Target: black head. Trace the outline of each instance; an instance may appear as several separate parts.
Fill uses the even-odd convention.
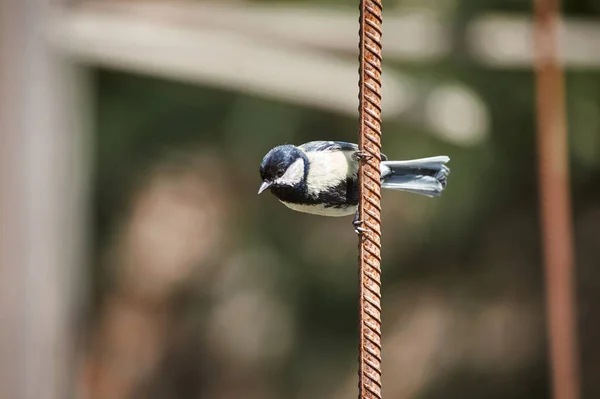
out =
[[[259,190],[259,194],[263,191],[270,187],[292,187],[300,184],[305,180],[307,172],[307,159],[305,154],[295,146],[291,145],[283,145],[274,148],[266,154],[260,166],[260,173],[263,183]]]

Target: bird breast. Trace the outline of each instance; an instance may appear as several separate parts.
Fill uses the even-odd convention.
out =
[[[317,215],[324,216],[335,217],[339,217],[351,215],[355,214],[357,207],[356,205],[353,205],[345,207],[329,207],[322,204],[302,204],[285,202],[280,200],[280,202],[289,208],[295,211]]]
[[[316,195],[338,185],[349,177],[356,176],[358,169],[358,165],[352,158],[352,152],[348,151],[335,151],[331,152],[309,152],[306,154],[310,164],[306,184],[309,195]]]

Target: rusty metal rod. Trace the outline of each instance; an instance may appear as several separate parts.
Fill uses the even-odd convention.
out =
[[[362,227],[367,231],[362,234],[359,247],[359,399],[382,399],[381,388],[381,272],[380,262],[381,238],[381,209],[380,205],[381,195],[380,170],[381,152],[381,67],[382,5],[381,0],[360,0],[359,83],[359,147],[363,156],[359,171],[360,185],[359,219],[363,221]]]
[[[574,261],[568,159],[568,151],[563,76],[558,55],[559,0],[535,0],[535,26],[534,31],[538,129],[538,145],[541,217],[542,221],[544,256],[546,275],[547,324],[549,338],[549,353],[552,373],[553,399],[578,399],[580,395],[579,378],[578,349],[576,336],[574,294]]]

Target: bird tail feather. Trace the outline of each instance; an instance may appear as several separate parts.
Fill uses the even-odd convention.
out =
[[[447,184],[447,177],[451,170],[445,165],[450,159],[446,156],[437,156],[433,157],[402,161],[381,161],[381,168],[382,187],[388,189],[399,190],[432,197],[436,197],[441,195]]]

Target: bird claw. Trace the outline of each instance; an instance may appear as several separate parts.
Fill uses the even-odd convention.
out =
[[[363,151],[358,151],[354,154],[357,160],[369,160],[373,158],[373,155]]]
[[[351,223],[353,223],[355,233],[361,236],[363,236],[368,230],[362,227],[361,227],[364,222],[363,220],[355,220]]]
[[[356,234],[362,238],[364,238],[367,234],[368,231],[365,229],[361,227],[355,227],[354,231],[355,231]]]

